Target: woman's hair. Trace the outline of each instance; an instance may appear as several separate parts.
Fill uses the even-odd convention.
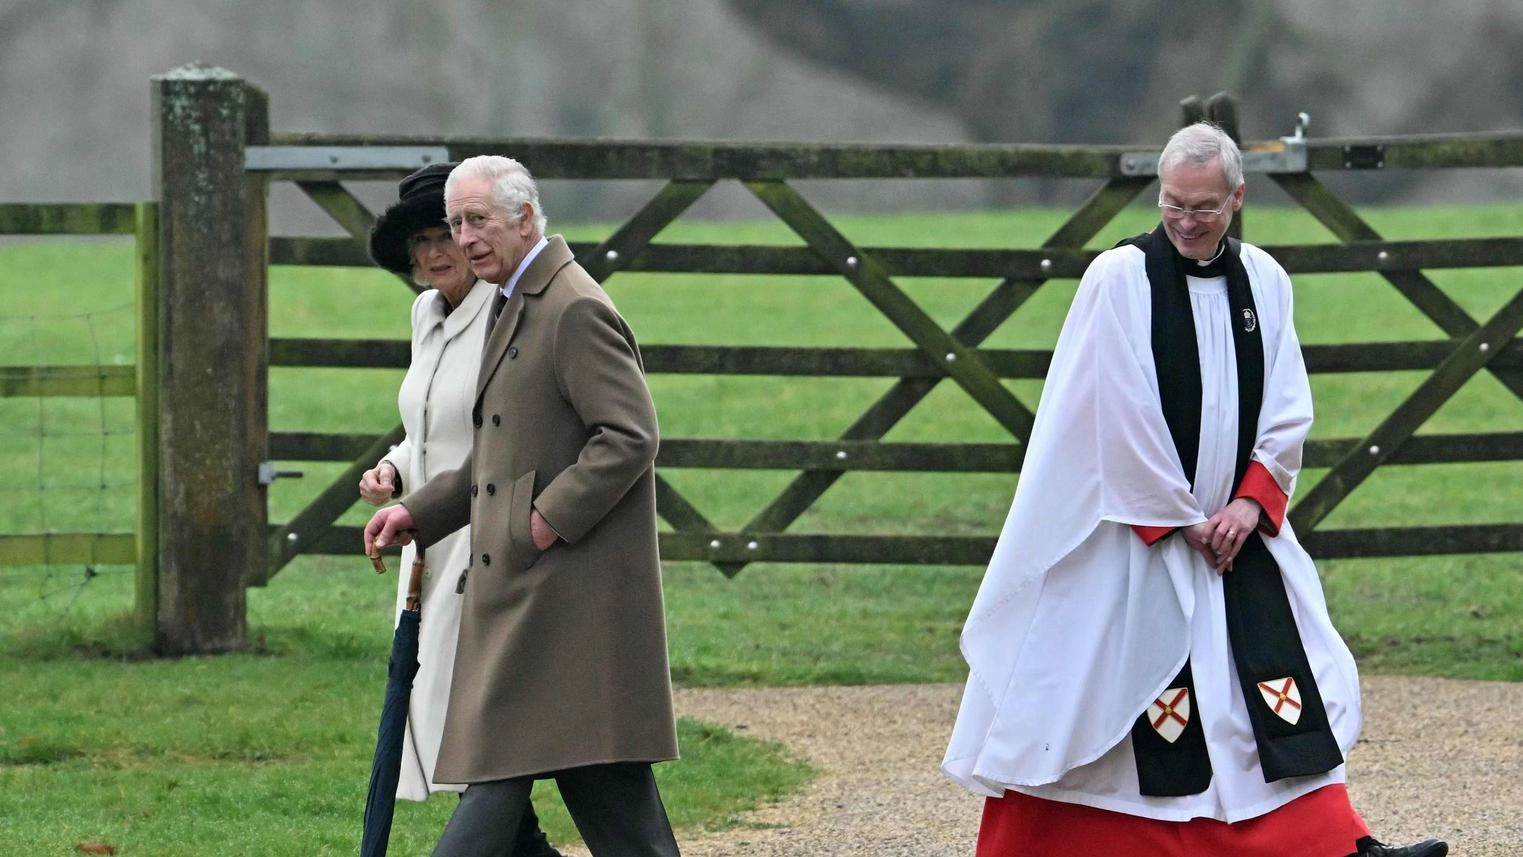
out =
[[[532,206],[536,230],[543,236],[548,223],[540,203],[537,184],[527,168],[514,159],[497,155],[485,155],[464,159],[447,177],[445,187],[446,200],[458,178],[483,177],[491,181],[491,203],[507,212],[511,223],[520,221],[522,205],[527,202]]]
[[[1201,166],[1218,160],[1229,190],[1234,190],[1243,184],[1242,156],[1237,145],[1220,127],[1208,122],[1198,122],[1181,129],[1172,136],[1161,153],[1158,164],[1158,173],[1162,173],[1165,168],[1180,164]]]

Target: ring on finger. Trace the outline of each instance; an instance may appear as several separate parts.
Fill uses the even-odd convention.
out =
[[[1234,529],[1229,529],[1227,532],[1227,536],[1230,538],[1234,538],[1237,534],[1237,531]]]

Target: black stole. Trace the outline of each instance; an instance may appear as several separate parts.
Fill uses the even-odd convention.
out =
[[[1343,762],[1298,631],[1279,567],[1256,530],[1250,533],[1223,582],[1229,643],[1254,732],[1265,782],[1326,772]],[[1238,376],[1238,432],[1234,486],[1242,483],[1255,445],[1264,384],[1264,349],[1251,289],[1235,240],[1228,240],[1217,260],[1205,268],[1179,254],[1161,227],[1127,242],[1143,250],[1152,297],[1152,344],[1165,419],[1188,480],[1193,486],[1199,446],[1202,392],[1200,362],[1186,275],[1225,276],[1234,325],[1232,329]],[[1198,794],[1208,787],[1212,774],[1197,709],[1179,738],[1170,744],[1153,728],[1145,711],[1132,730],[1141,794],[1167,796]],[[1276,714],[1261,692],[1261,683],[1280,689],[1292,678],[1302,698],[1299,718],[1294,725]],[[1191,700],[1196,699],[1188,661],[1171,687],[1188,687]]]

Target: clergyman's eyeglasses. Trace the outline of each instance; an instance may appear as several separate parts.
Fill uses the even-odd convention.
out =
[[[1173,219],[1191,218],[1201,223],[1210,223],[1215,221],[1226,212],[1231,202],[1231,196],[1216,210],[1204,209],[1191,209],[1158,201],[1158,205],[1164,216]]]

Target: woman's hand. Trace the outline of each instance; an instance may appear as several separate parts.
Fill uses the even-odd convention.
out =
[[[382,461],[374,468],[364,472],[358,486],[360,495],[365,502],[375,506],[381,506],[392,499],[396,485],[397,471],[389,461]]]

